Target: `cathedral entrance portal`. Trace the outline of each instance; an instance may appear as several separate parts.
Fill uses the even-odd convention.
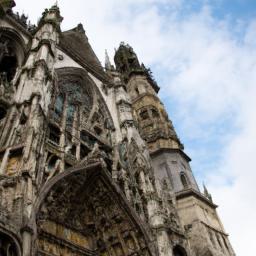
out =
[[[125,204],[125,198],[120,198],[121,194],[115,191],[116,188],[109,175],[100,162],[81,168],[72,168],[52,178],[45,187],[41,194],[42,198],[36,218],[37,231],[36,246],[38,255],[70,255],[74,256],[87,255],[107,255],[122,256],[134,254],[139,255],[153,255],[148,245],[148,237],[134,214],[129,206]]]

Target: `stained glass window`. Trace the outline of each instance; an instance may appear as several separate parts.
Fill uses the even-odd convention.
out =
[[[68,104],[67,111],[67,123],[68,125],[72,125],[73,123],[74,116],[75,110],[75,106],[71,104],[69,106]]]
[[[63,95],[58,95],[58,97],[56,99],[55,104],[55,108],[54,117],[57,118],[61,118],[63,110],[64,100],[64,99]]]

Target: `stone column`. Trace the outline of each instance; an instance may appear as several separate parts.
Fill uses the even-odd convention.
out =
[[[162,215],[156,200],[152,199],[148,201],[148,207],[149,223],[153,230],[155,230],[157,246],[158,248],[159,256],[173,256],[172,249],[167,231],[164,228],[164,223]]]
[[[2,162],[0,168],[0,175],[4,175],[5,173],[5,171],[7,164],[10,152],[10,149],[7,149],[5,152]]]
[[[25,227],[21,230],[22,234],[22,248],[23,248],[22,252],[22,256],[31,256],[31,248],[33,247],[31,247],[33,231],[32,229],[28,227]]]

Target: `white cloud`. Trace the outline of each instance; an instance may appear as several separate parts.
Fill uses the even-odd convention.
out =
[[[214,167],[205,170],[205,177],[215,200],[220,206],[220,211],[225,228],[231,235],[231,240],[238,256],[250,254],[256,250],[256,246],[254,237],[256,206],[254,197],[256,193],[254,163],[254,155],[256,151],[256,117],[255,113],[256,105],[255,97],[256,91],[256,20],[247,25],[245,21],[239,20],[235,23],[230,24],[228,20],[218,20],[212,15],[210,7],[206,5],[198,13],[188,12],[183,13],[183,9],[187,9],[188,1],[174,0],[100,0],[89,1],[82,0],[64,1],[60,2],[62,15],[64,16],[63,29],[68,29],[82,22],[92,45],[99,57],[103,61],[104,49],[109,49],[112,56],[114,47],[118,46],[121,41],[129,42],[135,49],[141,60],[157,69],[162,81],[162,95],[166,102],[175,100],[177,112],[175,116],[180,123],[180,130],[184,133],[183,137],[196,139],[211,143],[216,139],[222,147],[217,149],[221,157],[217,163],[208,165]],[[36,1],[18,0],[18,9],[24,10],[35,22],[40,15],[44,8],[53,5],[53,0]],[[200,152],[193,152],[191,147],[194,158],[204,157],[212,161],[206,149],[200,148]],[[231,130],[219,125],[228,124]],[[241,38],[236,38],[237,34],[241,34]]]

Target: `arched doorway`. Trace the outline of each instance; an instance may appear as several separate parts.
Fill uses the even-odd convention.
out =
[[[58,175],[49,180],[41,192],[40,199],[36,215],[37,236],[35,240],[36,255],[92,255],[107,255],[111,256],[136,255],[153,255],[149,245],[149,238],[130,207],[117,189],[111,178],[100,162],[96,161],[83,167],[73,167]]]
[[[176,245],[173,250],[173,252],[174,256],[187,256],[187,254],[184,248],[178,245]]]

